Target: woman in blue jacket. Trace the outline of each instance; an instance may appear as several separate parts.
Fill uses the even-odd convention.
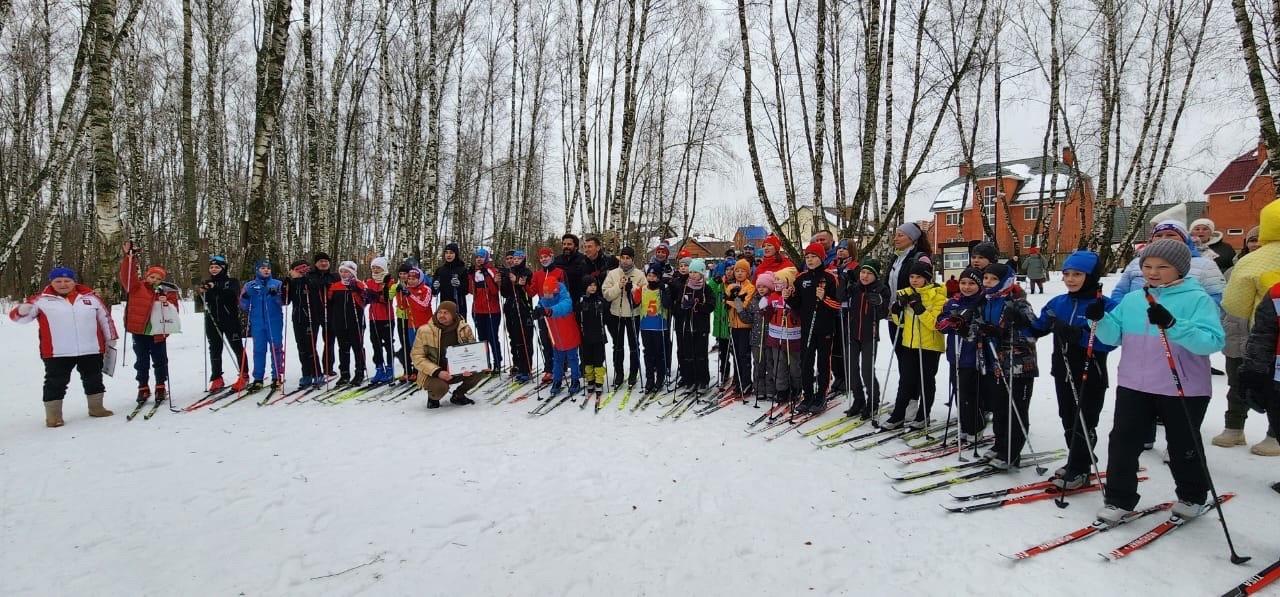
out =
[[[245,390],[250,393],[262,389],[265,372],[265,360],[268,347],[271,348],[273,384],[280,387],[283,383],[284,371],[283,334],[283,285],[281,281],[273,278],[270,262],[264,259],[256,262],[256,277],[243,286],[240,298],[241,309],[247,314],[254,346],[253,383]]]

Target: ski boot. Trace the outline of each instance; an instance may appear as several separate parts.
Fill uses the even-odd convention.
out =
[[[250,394],[261,390],[264,386],[263,381],[259,379],[255,379],[254,381],[245,388],[245,393]]]
[[[138,388],[138,392],[136,400],[137,403],[140,404],[147,402],[151,396],[151,391],[149,386],[143,385]]]
[[[1096,516],[1098,520],[1112,526],[1121,523],[1126,518],[1135,512],[1125,509],[1107,503],[1103,508],[1099,510]]]
[[[865,400],[861,399],[855,398],[851,405],[844,413],[845,416],[852,417],[859,416],[866,408]]]
[[[166,385],[162,383],[157,383],[155,387],[155,393],[154,398],[157,405],[167,399],[167,392]]]
[[[350,384],[354,386],[359,386],[364,382],[365,376],[365,371],[359,368],[355,373],[354,377],[351,379]]]
[[[559,385],[552,385],[550,389],[549,398],[555,398],[561,393],[563,388]]]
[[[344,372],[339,377],[336,382],[334,386],[342,386],[350,384],[350,377],[348,373]]]
[[[222,390],[227,386],[221,376],[217,377],[212,379],[208,387],[207,392],[212,393]]]
[[[376,384],[384,384],[391,381],[391,373],[389,367],[379,366],[375,375],[370,380],[371,383]]]
[[[243,390],[248,383],[248,379],[247,375],[242,375],[231,386],[234,391],[239,392]]]
[[[574,396],[582,392],[582,387],[580,383],[576,380],[569,385],[568,392],[569,396]]]
[[[529,382],[531,378],[528,374],[522,373],[517,373],[513,378],[513,382],[519,384],[524,384]]]
[[[1067,491],[1079,489],[1089,484],[1089,475],[1086,473],[1078,473],[1064,472],[1064,474],[1052,480],[1052,485],[1060,490]]]
[[[294,392],[301,392],[305,391],[310,388],[314,385],[313,378],[308,376],[304,376],[299,379],[298,385]]]
[[[1173,505],[1170,510],[1171,514],[1178,516],[1185,520],[1193,519],[1207,512],[1211,507],[1204,504],[1198,504],[1190,502],[1184,500],[1180,500]]]

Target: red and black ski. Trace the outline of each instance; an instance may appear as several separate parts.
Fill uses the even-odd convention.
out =
[[[1096,521],[1090,525],[1076,530],[1023,551],[1012,554],[1001,554],[1006,557],[1016,561],[1030,558],[1068,544],[1083,540],[1096,534],[1106,532],[1116,527],[1127,523],[1170,508],[1174,502],[1164,502],[1136,512],[1113,525],[1102,521]]]
[[[1268,585],[1280,578],[1280,559],[1222,595],[1224,597],[1242,597],[1255,594]]]
[[[1189,520],[1173,514],[1168,520],[1161,523],[1151,530],[1141,535],[1128,543],[1106,553],[1099,553],[1103,558],[1109,561],[1114,561],[1132,554],[1139,549],[1148,545],[1178,528],[1186,524]],[[1234,493],[1225,493],[1219,496],[1218,506],[1234,497]]]

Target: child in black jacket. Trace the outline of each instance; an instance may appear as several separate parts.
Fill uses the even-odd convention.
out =
[[[847,276],[845,283],[845,304],[848,318],[845,341],[846,366],[848,370],[848,387],[853,396],[852,404],[844,415],[870,419],[879,406],[881,390],[875,377],[874,363],[878,337],[879,322],[887,316],[892,293],[880,279],[880,262],[874,259],[867,259],[858,267],[854,276]]]
[[[585,289],[576,309],[581,323],[582,339],[580,355],[583,368],[583,373],[587,383],[587,396],[602,394],[606,381],[605,354],[606,330],[605,318],[608,311],[608,304],[601,294],[599,284],[593,274],[587,274],[582,278]]]
[[[690,264],[687,279],[680,289],[679,300],[675,302],[678,340],[678,353],[679,373],[684,385],[704,391],[710,384],[709,357],[710,318],[715,306],[715,297],[706,283],[706,267],[703,259],[693,259]]]

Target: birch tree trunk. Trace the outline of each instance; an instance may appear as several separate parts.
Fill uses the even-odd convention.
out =
[[[97,255],[94,281],[96,288],[103,297],[115,297],[112,282],[122,239],[118,185],[117,161],[112,130],[113,107],[112,84],[113,48],[117,33],[115,28],[116,0],[90,0],[88,26],[92,29],[93,48],[89,59],[90,64],[87,109],[89,115],[88,132],[92,142],[97,245]]]
[[[183,0],[182,5],[183,35],[182,42],[182,81],[181,86],[179,135],[182,146],[182,180],[185,223],[184,237],[187,244],[187,257],[186,266],[187,279],[192,286],[197,283],[199,272],[199,236],[197,217],[196,153],[192,114],[193,49],[192,16],[191,0]]]
[[[1231,0],[1236,24],[1241,40],[1241,46],[1244,57],[1248,79],[1260,123],[1260,134],[1268,148],[1268,164],[1273,177],[1280,178],[1280,135],[1277,131],[1276,124],[1259,56],[1252,25],[1244,0]],[[1278,21],[1276,27],[1280,27],[1280,0],[1276,0],[1273,17]],[[1280,196],[1280,185],[1277,185],[1277,195]],[[1280,30],[1275,33],[1280,38]]]
[[[279,107],[282,99],[283,69],[288,43],[291,6],[290,0],[274,0],[266,7],[262,44],[258,52],[257,63],[258,74],[254,134],[248,204],[241,223],[242,273],[246,278],[252,275],[251,260],[267,256],[270,240],[268,204],[270,189],[267,179],[267,170],[277,129]]]

